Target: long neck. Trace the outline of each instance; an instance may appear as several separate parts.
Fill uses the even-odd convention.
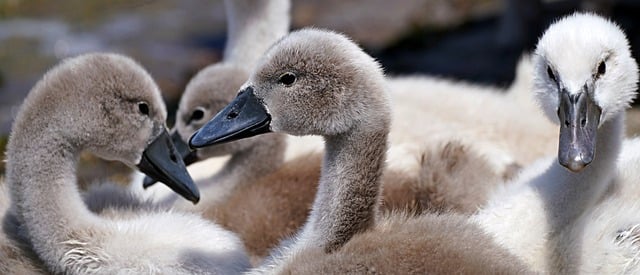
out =
[[[284,163],[284,155],[286,147],[286,143],[285,136],[281,134],[270,134],[266,136],[255,137],[261,140],[255,143],[247,149],[234,153],[221,169],[201,187],[203,197],[214,198],[218,197],[221,201],[228,196],[224,193],[228,193],[239,186],[253,183],[258,178],[274,171]],[[212,205],[209,201],[206,206],[203,203],[203,207]],[[209,185],[214,188],[208,188]]]
[[[591,164],[578,173],[574,173],[559,165],[556,160],[543,176],[536,179],[536,185],[546,204],[553,210],[548,212],[549,223],[553,232],[560,230],[576,218],[586,209],[596,202],[605,191],[615,175],[616,165],[624,135],[624,126],[625,114],[619,114],[601,125],[598,130],[595,157]],[[551,181],[547,179],[555,179]]]
[[[162,205],[174,205],[176,201],[181,201],[177,206],[186,209],[198,209],[205,210],[217,204],[224,202],[232,192],[240,186],[253,183],[257,179],[274,171],[284,163],[284,157],[286,146],[286,136],[281,134],[272,133],[272,134],[255,137],[259,140],[246,149],[234,153],[219,171],[212,176],[201,181],[197,182],[202,196],[206,200],[194,206],[190,202],[183,200],[175,194],[172,194],[161,202]]]
[[[225,4],[228,24],[227,30],[228,34],[228,39],[225,47],[224,58],[225,62],[232,62],[249,68],[253,68],[260,57],[272,44],[289,32],[290,16],[290,0],[225,0]]]
[[[235,153],[232,156],[216,176],[215,174],[213,179],[221,179],[225,178],[232,179],[237,183],[243,184],[276,170],[284,161],[284,155],[286,147],[286,143],[285,136],[281,134],[269,134],[269,136],[260,136],[261,140],[245,150]]]
[[[12,137],[14,142],[10,142],[8,154],[7,178],[11,191],[12,206],[19,220],[27,230],[30,240],[38,254],[46,260],[58,260],[64,252],[62,243],[73,238],[74,230],[95,224],[94,216],[86,208],[77,189],[76,176],[76,164],[78,153],[74,146],[62,138],[56,138],[55,134],[45,134],[33,139],[27,139],[20,135],[21,131],[16,131]]]
[[[377,131],[355,129],[351,132],[337,136],[325,137],[326,149],[319,186],[310,217],[300,238],[329,252],[339,248],[355,234],[369,228],[374,222],[379,194],[380,182],[384,164],[387,145],[387,132],[383,130]]]

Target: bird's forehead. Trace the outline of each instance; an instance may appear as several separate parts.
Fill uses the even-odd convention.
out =
[[[606,56],[607,52],[604,48],[595,46],[586,48],[584,47],[572,47],[568,45],[557,50],[547,55],[547,61],[557,72],[561,77],[562,81],[581,81],[590,78],[599,64]]]
[[[550,26],[540,40],[536,52],[556,71],[563,82],[585,81],[593,75],[601,62],[608,58],[615,52],[621,52],[625,50],[626,42],[624,35],[616,25],[602,18],[589,14],[575,14],[559,21]]]
[[[603,43],[596,39],[581,36],[575,33],[570,33],[566,35],[562,41],[553,42],[542,44],[542,47],[538,48],[538,52],[557,74],[560,80],[570,89],[578,89],[591,79],[597,69],[598,65],[610,55],[611,50]]]

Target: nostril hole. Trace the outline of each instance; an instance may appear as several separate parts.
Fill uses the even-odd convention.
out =
[[[586,126],[586,120],[584,117],[581,121],[581,126],[584,127]]]
[[[229,113],[228,112],[227,119],[232,119],[237,117],[238,116],[238,112],[234,111],[233,111]]]
[[[170,140],[166,140],[167,147],[172,148],[170,147],[174,147],[175,148],[170,149],[169,152],[169,158],[173,163],[177,162],[176,153],[175,147],[173,145],[171,141]]]
[[[565,127],[569,127],[570,124],[568,120],[565,120],[564,123]]]
[[[175,155],[175,154],[170,154],[170,157],[171,161],[175,163],[176,161],[177,163],[177,159]]]

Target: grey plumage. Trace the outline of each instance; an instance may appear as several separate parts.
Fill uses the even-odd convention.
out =
[[[45,74],[28,95],[15,120],[7,149],[7,183],[11,191],[12,209],[33,249],[52,273],[144,273],[199,274],[239,272],[249,265],[240,241],[232,234],[192,214],[169,211],[144,209],[121,216],[115,215],[99,216],[91,212],[84,204],[77,189],[75,172],[78,155],[84,149],[102,158],[121,161],[131,166],[138,165],[146,146],[165,130],[166,111],[157,87],[147,72],[131,59],[116,54],[89,54],[66,60]]]
[[[499,269],[515,273],[527,272],[524,265],[497,245],[475,225],[460,216],[429,214],[408,218],[403,215],[378,216],[378,203],[391,115],[385,78],[378,64],[344,36],[332,32],[310,29],[306,29],[292,33],[272,47],[263,58],[245,86],[265,107],[271,116],[270,129],[275,132],[282,132],[298,135],[320,135],[324,137],[326,148],[318,190],[308,222],[292,241],[284,244],[260,267],[253,271],[271,273],[307,271],[330,273],[355,272],[365,269],[384,270],[382,265],[394,265],[399,273],[415,270],[436,271],[460,271],[465,262],[477,263],[468,270],[491,272]],[[385,230],[396,231],[398,239],[413,240],[414,234],[429,235],[425,230],[454,240],[438,242],[422,241],[406,254],[396,254],[403,250],[401,242],[388,242],[383,238]],[[422,254],[418,251],[430,251],[444,255],[462,255],[475,258],[453,258],[449,261],[438,261],[438,256]],[[476,243],[479,254],[465,253],[464,243]],[[376,246],[388,246],[385,250],[368,258],[363,256]],[[288,73],[296,77],[293,84],[280,78]],[[343,265],[330,261],[331,257],[339,258]],[[434,261],[423,261],[425,256],[433,257]],[[437,246],[448,245],[446,252]]]

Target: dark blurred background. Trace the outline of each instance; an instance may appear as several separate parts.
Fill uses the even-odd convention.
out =
[[[595,11],[613,19],[626,30],[633,49],[640,47],[640,30],[637,23],[640,12],[640,1],[624,0],[389,0],[292,0],[292,25],[294,29],[307,26],[328,28],[343,32],[352,37],[381,62],[388,74],[394,75],[423,73],[490,85],[506,86],[513,80],[515,64],[523,51],[531,51],[541,33],[554,19],[577,10]],[[225,42],[226,20],[222,1],[188,0],[96,0],[92,1],[78,0],[55,1],[39,0],[0,0],[0,150],[4,153],[4,145],[14,116],[21,101],[39,78],[62,58],[86,52],[103,51],[117,52],[131,56],[145,66],[159,84],[172,116],[183,89],[190,77],[201,68],[220,59]]]

